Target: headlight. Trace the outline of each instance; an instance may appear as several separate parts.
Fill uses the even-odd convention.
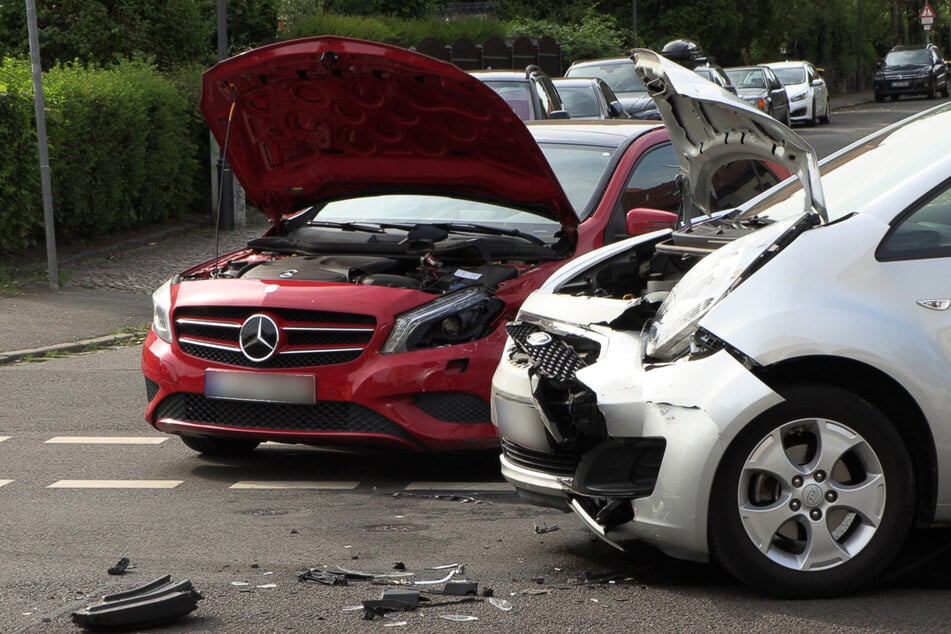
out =
[[[172,338],[170,321],[171,299],[171,287],[172,279],[169,279],[153,292],[152,296],[153,312],[152,329],[159,338],[171,344]]]
[[[649,330],[646,351],[649,356],[670,359],[676,358],[688,350],[691,336],[701,318],[721,299],[753,262],[773,244],[797,219],[793,218],[772,224],[722,247],[698,262],[675,286],[662,304]]]
[[[802,101],[806,99],[808,95],[807,93],[801,93],[790,98],[790,102],[797,102]]]
[[[919,71],[918,78],[928,78],[932,75],[930,70],[925,70],[920,72]]]
[[[500,313],[504,303],[481,288],[470,288],[459,292],[446,295],[397,317],[393,329],[382,348],[382,353],[393,353],[458,344],[474,340],[486,335],[493,320]]]

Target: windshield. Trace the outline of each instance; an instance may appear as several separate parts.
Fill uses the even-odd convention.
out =
[[[820,167],[822,187],[830,221],[843,217],[858,210],[882,194],[901,184],[932,163],[935,157],[946,153],[949,142],[949,134],[940,132],[951,129],[947,120],[951,113],[951,108],[945,107],[923,117],[915,117],[915,121],[934,120],[929,124],[902,125],[866,141],[843,154],[823,162]],[[742,213],[743,220],[755,216],[777,220],[801,214],[804,208],[803,189],[796,179]],[[933,121],[940,116],[943,120]]]
[[[514,229],[533,234],[549,243],[562,228],[560,224],[529,212],[497,204],[432,195],[401,194],[373,196],[335,201],[325,204],[314,220],[318,222],[333,222],[367,224],[383,223],[394,224],[469,223],[485,225],[503,229]],[[615,147],[544,143],[540,146],[579,218],[583,219],[589,215],[597,200],[596,189],[611,162]]]
[[[635,67],[633,63],[606,63],[602,64],[593,64],[572,68],[564,75],[568,77],[592,77],[602,79],[618,95],[625,93],[646,93],[646,88],[635,72]]]
[[[806,82],[806,77],[805,70],[801,67],[792,67],[790,68],[773,68],[774,72],[781,83],[785,85],[790,84],[798,84]]]
[[[556,86],[562,100],[565,110],[567,110],[572,118],[596,118],[601,116],[599,104],[595,94],[589,85],[567,85],[562,83]]]
[[[923,65],[929,65],[931,62],[930,52],[925,49],[916,49],[914,50],[894,51],[889,53],[886,57],[884,61],[885,66]]]
[[[733,85],[739,88],[765,88],[766,84],[763,71],[759,69],[742,68],[736,69],[726,69],[726,73]]]

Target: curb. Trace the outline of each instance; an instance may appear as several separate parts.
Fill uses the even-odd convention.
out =
[[[92,348],[111,345],[124,342],[143,337],[144,333],[123,333],[115,335],[109,335],[77,341],[72,343],[54,344],[31,349],[0,353],[0,365],[13,363],[31,357],[41,358],[50,353],[63,352],[81,352]]]

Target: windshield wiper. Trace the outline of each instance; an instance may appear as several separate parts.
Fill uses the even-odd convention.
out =
[[[537,236],[515,229],[505,229],[484,225],[469,223],[431,223],[431,226],[450,232],[463,232],[476,233],[490,235],[510,236],[523,239],[539,246],[547,246],[546,242]]]
[[[307,225],[331,228],[336,228],[347,231],[357,231],[373,233],[385,233],[385,229],[395,229],[408,231],[414,227],[414,225],[404,224],[395,224],[372,222],[374,223],[340,222],[312,220]]]

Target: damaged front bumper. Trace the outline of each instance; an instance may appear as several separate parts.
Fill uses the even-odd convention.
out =
[[[620,550],[633,541],[646,541],[675,557],[702,561],[708,559],[707,528],[710,494],[722,453],[741,428],[756,416],[783,400],[736,358],[724,350],[703,358],[653,366],[642,365],[641,336],[591,324],[580,328],[601,347],[596,362],[576,370],[559,397],[557,389],[540,389],[536,372],[507,349],[493,379],[493,421],[498,425],[502,443],[501,469],[504,477],[531,503],[573,511],[597,535]],[[580,327],[544,322],[544,331],[555,339],[577,335]],[[576,406],[585,396],[596,402],[596,416]],[[573,314],[563,310],[545,314]]]

